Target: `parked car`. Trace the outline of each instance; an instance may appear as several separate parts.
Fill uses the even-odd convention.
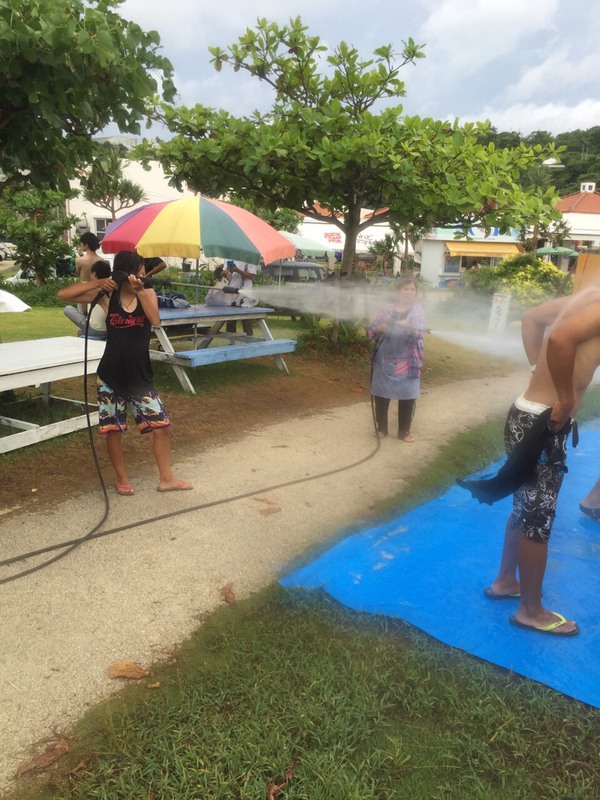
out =
[[[327,269],[318,263],[305,261],[290,261],[282,260],[269,263],[262,270],[262,276],[276,284],[281,293],[281,302],[277,296],[269,296],[269,305],[273,305],[276,315],[289,316],[293,319],[304,316],[305,312],[301,309],[306,308],[307,295],[312,295],[313,291],[321,292],[322,284],[328,277]],[[296,294],[298,305],[293,301]],[[279,293],[276,289],[275,295]],[[260,295],[260,286],[258,290]]]
[[[297,284],[316,283],[327,279],[328,275],[326,268],[319,264],[313,262],[280,260],[268,264],[262,270],[263,277],[277,282]]]
[[[30,268],[24,269],[19,269],[16,274],[9,278],[5,279],[5,283],[12,284],[18,284],[27,283],[35,278],[34,270]]]
[[[35,280],[35,272],[33,268],[21,268],[12,277],[5,279],[5,283],[12,284],[24,284],[29,282]],[[52,280],[58,277],[64,277],[64,274],[60,275],[61,271],[60,265],[57,264],[58,270],[54,268],[51,269],[47,277]]]
[[[16,253],[16,245],[11,242],[0,242],[0,260],[14,260]]]

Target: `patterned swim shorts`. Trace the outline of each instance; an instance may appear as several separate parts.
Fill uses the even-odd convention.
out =
[[[136,424],[140,433],[147,433],[153,430],[169,427],[170,423],[161,400],[156,390],[151,389],[146,396],[134,397],[126,400],[117,395],[110,387],[98,380],[97,385],[97,390],[99,413],[99,431],[102,436],[115,431],[127,431],[127,408],[129,407],[134,415]]]
[[[558,496],[566,470],[566,447],[568,432],[568,427],[548,438],[548,445],[541,451],[533,476],[513,494],[513,509],[512,520],[514,525],[520,528],[524,536],[537,542],[548,543],[555,516]],[[536,421],[538,415],[518,409],[514,404],[510,409],[506,422],[504,433],[506,451],[509,456],[515,447],[523,439],[527,431]]]

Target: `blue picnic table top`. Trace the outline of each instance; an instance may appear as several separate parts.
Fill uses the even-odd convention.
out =
[[[214,318],[219,317],[230,317],[239,319],[245,317],[257,314],[262,317],[273,313],[274,309],[262,307],[256,307],[248,308],[233,306],[209,306],[202,304],[200,305],[192,305],[186,308],[163,309],[159,309],[159,313],[161,321],[179,320],[197,320]]]

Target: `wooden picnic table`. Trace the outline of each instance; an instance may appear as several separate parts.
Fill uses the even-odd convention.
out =
[[[271,355],[275,357],[278,367],[288,373],[287,366],[281,354],[295,351],[296,341],[291,339],[274,339],[266,321],[269,314],[273,314],[273,309],[260,307],[247,308],[224,306],[193,305],[187,308],[160,309],[161,324],[152,328],[161,350],[150,349],[151,359],[171,364],[184,390],[196,393],[185,368],[187,368],[228,361]],[[261,336],[248,336],[243,333],[229,333],[221,328],[232,319],[238,322],[250,320],[257,323]],[[192,326],[191,334],[192,348],[177,351],[174,346],[178,330],[183,326]],[[191,338],[189,332],[185,338]],[[214,342],[226,342],[220,345]]]

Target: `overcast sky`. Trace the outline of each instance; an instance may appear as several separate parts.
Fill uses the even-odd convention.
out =
[[[489,120],[500,130],[515,130],[525,135],[537,129],[555,133],[600,125],[600,14],[594,0],[305,0],[301,3],[288,0],[125,0],[118,13],[160,33],[164,54],[173,62],[179,104],[192,105],[199,103],[242,115],[271,108],[272,93],[261,82],[225,67],[218,74],[210,63],[209,46],[228,47],[249,27],[254,27],[259,16],[282,24],[299,15],[312,33],[332,48],[343,40],[356,46],[365,58],[378,46],[391,43],[399,50],[408,37],[425,46],[426,58],[403,68],[400,76],[406,86],[406,96],[402,101],[405,113],[442,119]]]

